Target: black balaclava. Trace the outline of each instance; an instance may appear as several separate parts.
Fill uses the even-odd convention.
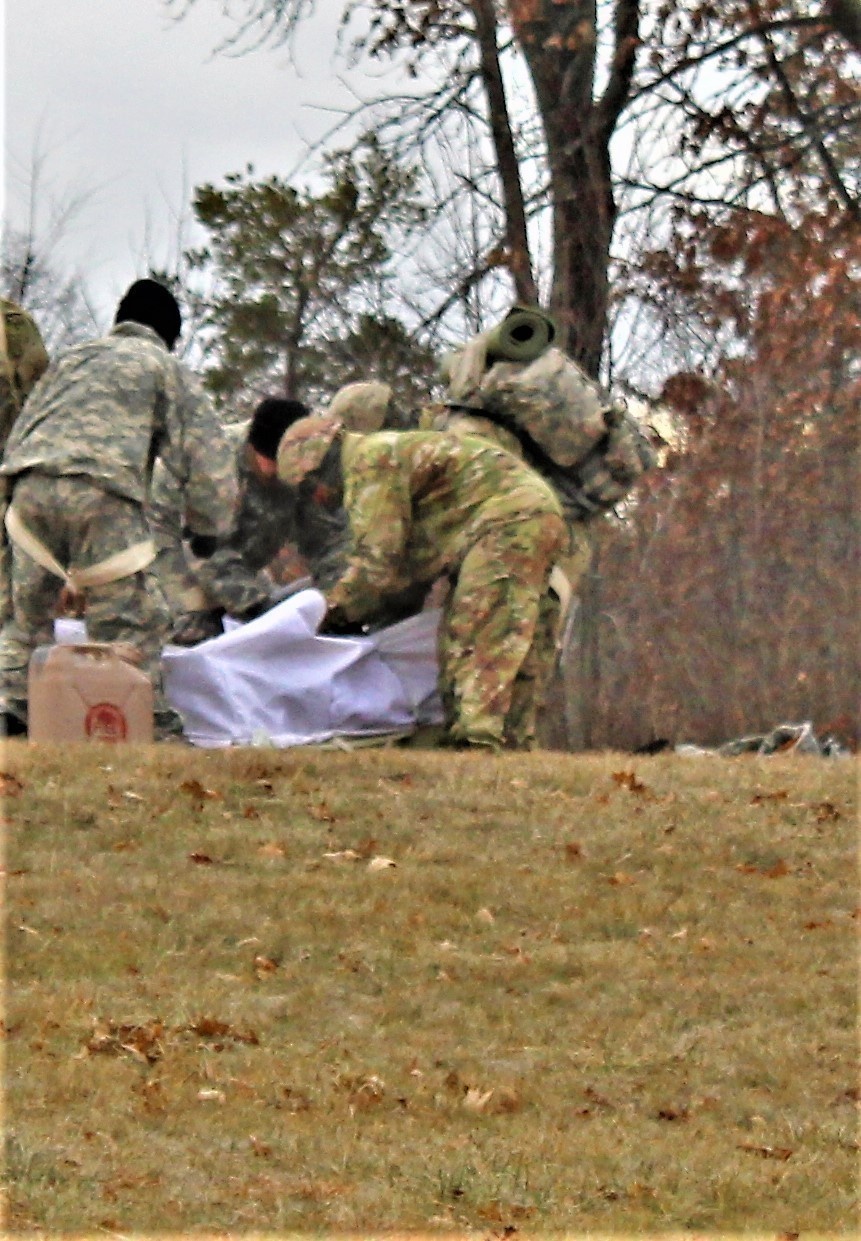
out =
[[[168,349],[172,350],[181,332],[181,313],[175,297],[165,286],[151,279],[142,279],[134,282],[128,289],[119,303],[115,318],[116,324],[129,321],[145,325],[154,329],[165,343]]]
[[[278,446],[285,431],[294,423],[308,415],[308,410],[304,404],[298,400],[279,398],[265,398],[255,409],[248,434],[248,443],[262,456],[270,460],[276,460]]]

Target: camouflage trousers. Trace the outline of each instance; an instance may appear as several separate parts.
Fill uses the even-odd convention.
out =
[[[521,749],[534,748],[537,710],[554,667],[558,601],[547,588],[552,565],[568,540],[562,518],[549,511],[492,529],[471,547],[458,569],[452,589],[444,606],[439,645],[440,689],[451,741]]]
[[[12,501],[22,522],[64,566],[82,570],[149,537],[141,505],[106,492],[84,476],[52,477],[34,471],[21,476],[15,483]],[[165,700],[161,672],[161,653],[169,627],[169,611],[157,580],[147,569],[102,586],[89,588],[85,593],[84,617],[90,642],[125,642],[138,652],[141,668],[153,682],[156,738],[182,732],[181,719]],[[28,667],[34,648],[52,642],[62,582],[13,544],[11,579],[12,615],[5,621],[0,638],[0,708],[26,723]]]

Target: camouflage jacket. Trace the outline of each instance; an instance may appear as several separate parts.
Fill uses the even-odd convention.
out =
[[[31,469],[58,476],[83,475],[107,491],[143,504],[147,497],[154,460],[159,455],[180,484],[187,522],[200,534],[222,534],[232,526],[235,497],[233,454],[210,400],[192,373],[168,351],[154,329],[127,321],[114,327],[107,336],[72,347],[51,364],[28,400],[10,435],[0,474],[10,478]]]
[[[562,516],[559,502],[546,482],[523,461],[490,442],[437,432],[397,431],[363,435],[345,434],[341,451],[344,477],[343,505],[349,517],[352,544],[344,572],[327,594],[328,604],[352,621],[367,619],[378,611],[381,599],[398,595],[415,584],[428,588],[437,578],[457,568],[473,545],[490,529],[540,514]]]
[[[0,300],[0,407],[0,454],[1,456],[24,401],[47,367],[49,360],[39,329],[31,316],[16,303],[5,298]]]
[[[419,428],[447,432],[462,437],[479,437],[500,445],[520,458],[524,456],[522,447],[516,436],[508,429],[481,415],[480,411],[459,410],[443,404],[433,404],[420,409],[418,417]],[[566,553],[559,557],[558,565],[565,573],[572,588],[576,586],[589,564],[592,554],[591,542],[585,528],[582,510],[565,502],[565,495],[560,495],[550,479],[546,479],[562,503],[563,516],[567,524],[569,545]]]
[[[203,572],[212,577],[226,572],[239,556],[249,569],[257,571],[270,564],[287,543],[296,548],[317,585],[322,589],[335,580],[343,569],[349,537],[348,524],[344,512],[317,509],[303,522],[298,521],[298,491],[276,479],[261,479],[251,467],[247,451],[243,443],[237,462],[240,498],[234,527],[207,562]]]
[[[245,426],[238,428],[242,437],[234,452],[239,498],[233,525],[207,559],[194,558],[186,541],[189,531],[183,515],[180,489],[160,460],[156,462],[147,513],[158,551],[154,566],[174,612],[219,606],[236,616],[272,598],[273,581],[265,571],[286,544],[296,547],[315,581],[324,590],[343,570],[349,533],[344,511],[315,509],[306,522],[297,522],[297,491],[275,479],[261,479],[250,465]]]
[[[295,498],[293,492],[275,479],[260,479],[250,465],[246,440],[244,436],[236,455],[236,472],[239,489],[239,501],[233,526],[209,558],[197,562],[197,577],[207,596],[236,616],[250,608],[270,601],[273,584],[271,578],[263,571],[286,543],[293,541],[295,532]]]

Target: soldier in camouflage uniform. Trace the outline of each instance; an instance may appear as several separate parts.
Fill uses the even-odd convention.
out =
[[[170,641],[189,646],[221,633],[223,612],[246,621],[260,614],[285,594],[264,571],[286,545],[293,545],[311,577],[302,581],[325,591],[344,571],[350,530],[345,511],[317,506],[302,523],[297,523],[295,490],[278,481],[275,462],[278,445],[285,429],[309,412],[300,401],[267,397],[256,409],[249,428],[243,428],[237,455],[239,502],[234,528],[222,542],[196,540],[193,545],[184,539],[178,493],[167,472],[157,462],[148,514],[158,549],[154,566],[176,619]],[[329,407],[350,429],[364,431],[381,428],[393,395],[387,384],[361,382],[345,386],[336,393]],[[420,606],[422,600],[413,596],[395,613],[380,613],[379,624],[390,623]]]
[[[275,454],[283,431],[309,411],[300,401],[268,397],[256,407],[251,422],[227,430],[235,445],[235,471],[240,499],[233,528],[221,542],[196,538],[192,543],[185,537],[179,485],[161,461],[156,462],[148,507],[148,517],[158,551],[153,565],[175,618],[170,641],[189,646],[223,632],[222,617],[225,613],[241,621],[252,620],[274,604],[281,593],[265,569],[294,535],[294,492],[280,483],[275,475]]]
[[[26,398],[47,367],[49,360],[40,332],[33,318],[15,302],[5,298],[0,300],[0,458],[3,453],[11,431]],[[7,619],[11,607],[10,582],[11,564],[6,535],[2,520],[5,509],[5,498],[0,504],[0,625]]]
[[[181,331],[181,314],[172,293],[152,280],[135,281],[121,301],[109,335],[71,348],[51,365],[14,426],[0,471],[12,486],[7,522],[13,538],[13,618],[4,626],[0,664],[0,706],[9,734],[26,728],[28,663],[35,645],[52,641],[52,625],[60,593],[60,573],[72,587],[83,586],[84,615],[90,640],[129,645],[154,683],[156,737],[181,733],[181,721],[163,696],[159,658],[169,627],[169,610],[150,566],[154,551],[144,512],[154,459],[159,455],[180,482],[187,521],[195,534],[220,536],[231,527],[235,499],[232,453],[211,403],[192,374],[170,353]]]
[[[420,411],[418,426],[491,439],[522,457],[550,483],[561,502],[569,533],[569,546],[558,567],[565,575],[561,584],[570,593],[588,567],[592,551],[586,524],[626,497],[638,476],[655,464],[654,453],[642,428],[564,353],[548,344],[538,327],[553,322],[535,308],[518,307],[491,332],[473,338],[443,361],[443,372],[448,385],[444,403]],[[511,331],[525,320],[537,334],[526,352],[512,346]]]
[[[48,366],[49,360],[39,329],[30,314],[13,301],[3,298],[0,302],[0,354],[2,361],[0,368],[0,456],[4,450],[10,433],[25,400]]]
[[[460,436],[477,436],[494,442],[523,459],[524,454],[522,445],[513,432],[482,415],[480,410],[437,403],[426,407],[418,413],[418,426],[423,429],[443,431]],[[564,575],[568,591],[575,592],[583,575],[589,567],[592,553],[590,540],[583,520],[576,518],[563,507],[568,533],[567,543],[556,563]]]
[[[523,462],[488,442],[420,431],[386,431],[364,435],[345,432],[340,420],[315,414],[288,430],[278,450],[278,472],[283,481],[297,488],[297,513],[300,524],[313,509],[342,507],[348,513],[352,543],[344,571],[327,591],[326,632],[343,632],[374,619],[380,608],[414,585],[425,591],[444,574],[452,581],[444,607],[439,642],[440,684],[450,742],[464,746],[531,748],[535,742],[535,696],[552,666],[555,611],[547,585],[551,567],[566,539],[560,504],[544,481]],[[340,462],[341,487],[332,486],[332,460]]]

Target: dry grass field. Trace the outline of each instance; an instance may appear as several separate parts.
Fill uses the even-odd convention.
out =
[[[5,1233],[467,1233],[480,1236],[748,1232],[771,1236],[858,1235],[858,956],[857,766],[854,760],[543,754],[493,757],[405,750],[196,752],[174,747],[39,747],[11,741],[2,746],[5,908]]]

